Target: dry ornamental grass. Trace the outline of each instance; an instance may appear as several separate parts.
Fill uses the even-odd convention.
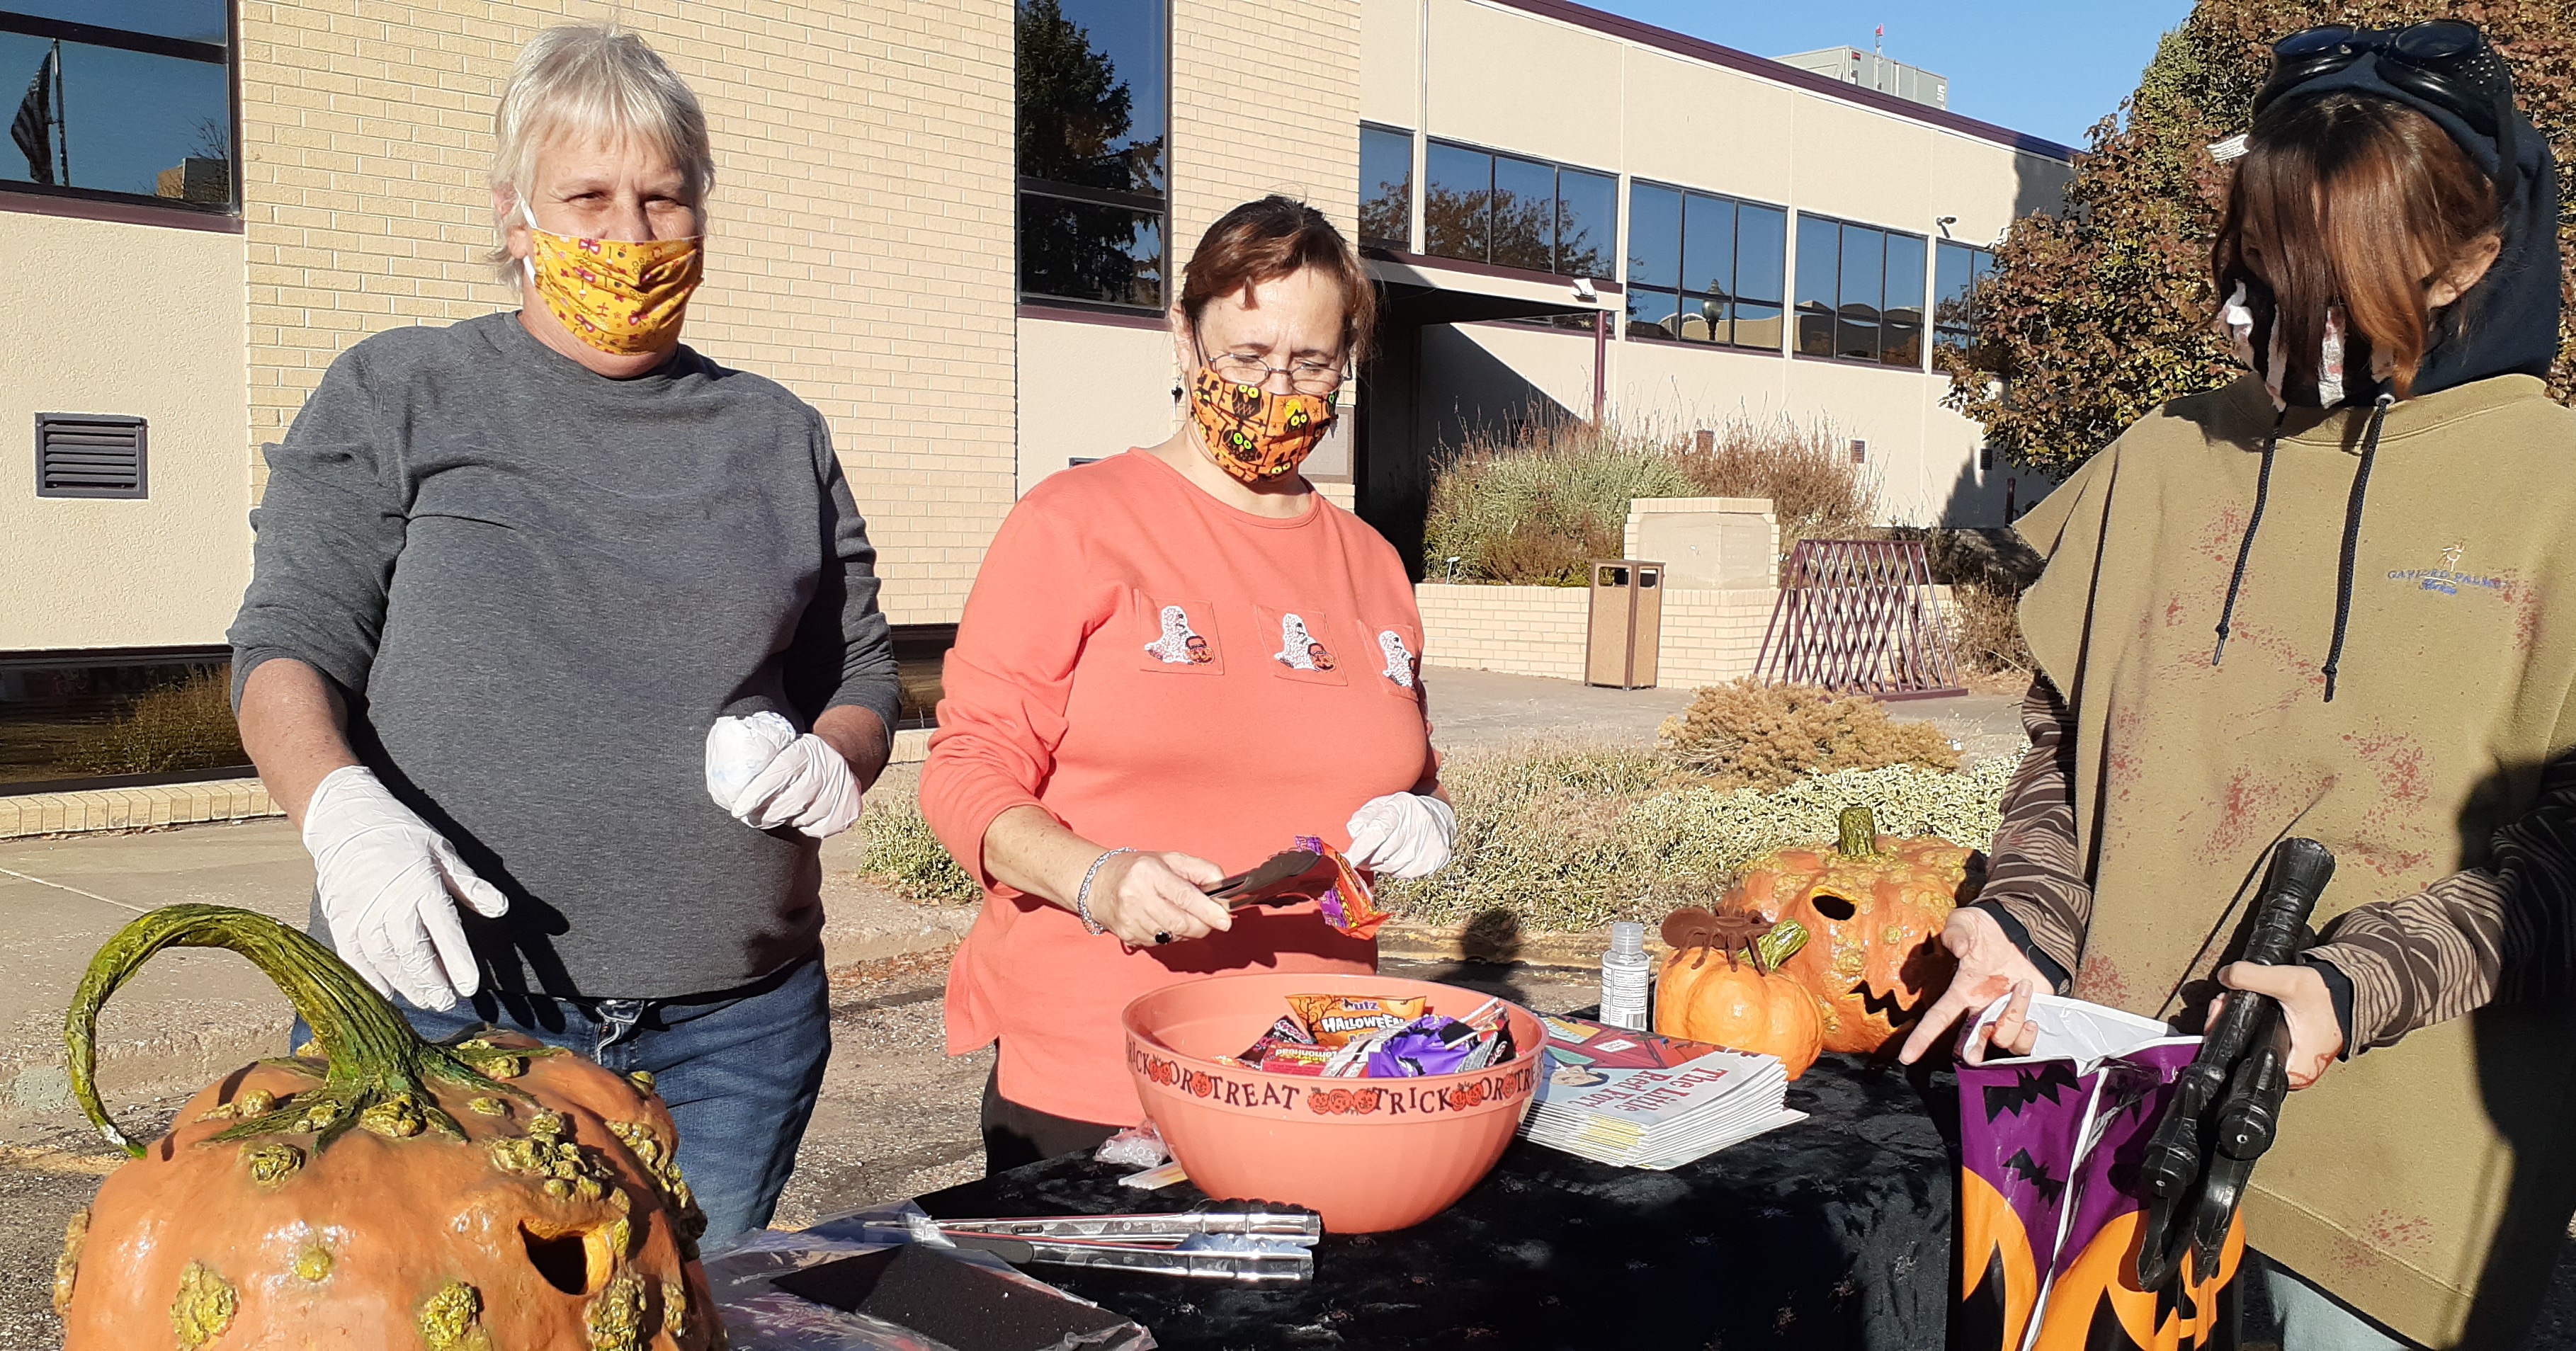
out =
[[[1426,575],[1446,579],[1451,556],[1459,559],[1458,579],[1509,584],[1574,586],[1584,584],[1588,559],[1620,557],[1631,499],[1691,496],[1696,490],[1679,463],[1659,445],[1613,428],[1540,420],[1515,438],[1476,437],[1443,465],[1433,481],[1425,526]]]
[[[1659,731],[1658,746],[1671,761],[1703,777],[1711,789],[1781,788],[1807,776],[1896,765],[1946,772],[1959,768],[1958,748],[1931,723],[1892,721],[1883,706],[1865,697],[1838,697],[1814,685],[1766,686],[1747,680],[1702,689],[1686,712],[1666,721]]]
[[[1770,499],[1779,527],[1779,547],[1784,561],[1801,540],[1872,538],[1876,533],[1878,507],[1875,477],[1851,462],[1843,435],[1829,422],[1796,423],[1784,418],[1765,420],[1739,417],[1710,432],[1705,450],[1695,435],[1676,457],[1702,496]]]
[[[81,774],[99,776],[162,773],[249,764],[231,708],[228,667],[196,670],[181,681],[140,695],[111,721],[88,732],[62,756],[61,764]]]
[[[1754,859],[1776,848],[1832,840],[1841,809],[1869,805],[1887,834],[1931,834],[1983,848],[1999,822],[1997,806],[2013,761],[1998,756],[1957,774],[1901,765],[1808,777],[1778,791],[1722,790],[1693,782],[1644,752],[1557,747],[1458,754],[1444,765],[1443,777],[1458,808],[1460,831],[1450,864],[1427,879],[1387,882],[1379,890],[1380,901],[1405,920],[1448,927],[1505,915],[1524,931],[1582,931],[1616,919],[1657,919],[1676,886],[1697,892],[1725,887]]]
[[[957,863],[929,827],[912,792],[883,792],[867,797],[859,825],[864,845],[859,871],[880,878],[909,899],[926,904],[956,905],[980,902],[984,893],[979,883]]]

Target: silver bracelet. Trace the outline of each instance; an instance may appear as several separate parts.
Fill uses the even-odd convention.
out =
[[[1131,848],[1122,847],[1105,851],[1091,863],[1076,893],[1075,911],[1089,934],[1097,936],[1108,931],[1092,917],[1088,907],[1088,895],[1095,879],[1103,866],[1115,856],[1137,852]]]

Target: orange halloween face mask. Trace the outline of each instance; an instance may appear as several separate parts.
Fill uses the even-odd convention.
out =
[[[1219,467],[1245,484],[1257,485],[1295,471],[1325,435],[1334,416],[1331,398],[1298,393],[1276,394],[1256,386],[1228,381],[1204,365],[1193,378],[1189,392],[1191,418]]]
[[[537,228],[529,215],[531,252],[525,263],[540,299],[567,330],[585,343],[604,352],[621,355],[645,354],[667,344],[683,321],[688,300],[702,279],[703,256],[699,237],[637,242],[563,236]]]

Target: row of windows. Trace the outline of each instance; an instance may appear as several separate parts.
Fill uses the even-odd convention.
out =
[[[1625,277],[1627,335],[1919,368],[1924,356],[1927,237],[1800,214],[1795,286],[1785,286],[1790,214],[1783,207],[1639,180],[1629,188],[1628,257],[1618,266],[1618,180],[1610,174],[1433,139],[1425,147],[1419,197],[1423,252],[1437,257],[1577,277]],[[1029,297],[1160,309],[1167,293],[1167,36],[1163,0],[1017,0],[1017,42],[1020,290]],[[1359,234],[1363,242],[1409,249],[1416,207],[1415,138],[1411,132],[1364,124],[1360,130]],[[1938,342],[1965,346],[1972,328],[1971,294],[1992,261],[1989,252],[1944,240],[1932,248],[1932,333]]]
[[[1974,329],[1971,296],[1991,265],[1991,251],[1902,231],[1800,214],[1794,295],[1784,295],[1790,214],[1782,207],[1641,180],[1631,181],[1626,267],[1614,275],[1606,242],[1616,235],[1615,180],[1607,174],[1433,140],[1426,145],[1422,252],[1433,256],[1580,277],[1625,279],[1627,335],[1767,351],[1920,368],[1924,360],[1927,251],[1935,342],[1964,347]],[[1413,135],[1390,127],[1362,126],[1360,231],[1364,242],[1406,249],[1411,234]]]

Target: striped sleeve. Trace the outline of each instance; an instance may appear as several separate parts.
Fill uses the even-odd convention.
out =
[[[2074,823],[2075,733],[2071,708],[2045,676],[2035,676],[2021,711],[2029,746],[2001,801],[2002,819],[1990,849],[1987,879],[1976,904],[1992,916],[2063,994],[2079,967],[2094,896],[2084,873]]]
[[[2329,962],[2349,979],[2353,992],[2347,1054],[2392,1044],[2413,1030],[2469,1012],[2492,1001],[2527,998],[2564,989],[2576,968],[2576,752],[2546,765],[2533,808],[2495,833],[2489,866],[2454,873],[2413,896],[2359,906],[2334,920],[2323,943],[2307,952],[2307,960]]]

